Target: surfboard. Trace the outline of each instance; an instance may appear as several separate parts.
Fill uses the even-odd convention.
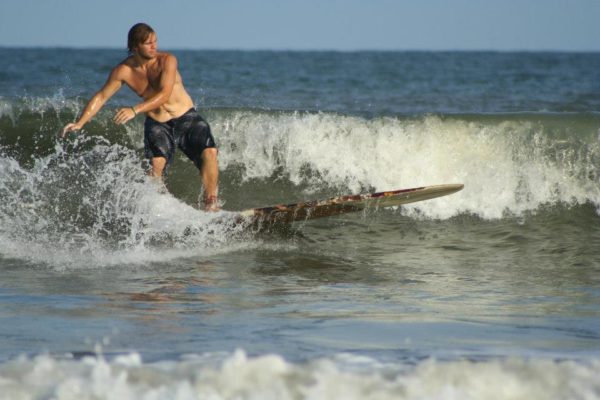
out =
[[[372,209],[376,209],[402,205],[435,198],[452,194],[463,189],[464,184],[445,184],[438,185],[396,190],[365,194],[349,195],[335,197],[324,200],[309,201],[290,204],[283,204],[245,210],[239,213],[241,217],[259,224],[268,224],[291,223],[295,221],[303,221]]]

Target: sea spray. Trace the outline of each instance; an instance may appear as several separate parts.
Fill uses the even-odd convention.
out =
[[[5,254],[15,257],[31,258],[40,261],[46,260],[55,265],[95,260],[103,264],[109,264],[123,257],[136,259],[140,262],[160,258],[160,254],[177,251],[179,256],[188,251],[192,253],[214,250],[226,245],[231,237],[243,230],[244,225],[235,222],[235,216],[226,213],[208,214],[176,199],[160,184],[145,176],[136,152],[119,145],[112,145],[101,138],[83,138],[70,145],[57,142],[54,154],[35,159],[32,168],[25,168],[8,156],[0,157],[0,165],[4,172],[0,178],[0,194],[3,200],[0,209],[0,240],[3,244]]]

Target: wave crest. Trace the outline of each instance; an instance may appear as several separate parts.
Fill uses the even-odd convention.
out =
[[[569,204],[590,202],[600,204],[599,172],[600,146],[589,134],[570,135],[566,132],[556,133],[552,125],[520,119],[480,121],[432,116],[410,119],[388,118],[369,119],[331,114],[306,114],[238,112],[215,120],[222,146],[221,161],[225,168],[236,165],[243,167],[243,179],[271,179],[275,176],[283,176],[296,185],[306,185],[309,192],[326,186],[339,191],[387,190],[444,183],[465,183],[465,190],[455,196],[409,206],[431,217],[446,218],[461,212],[470,212],[485,218],[501,218],[507,213],[520,214],[548,203],[564,202]]]

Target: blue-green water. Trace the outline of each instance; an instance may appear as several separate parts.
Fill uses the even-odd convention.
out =
[[[465,183],[465,189],[458,194],[397,209],[374,211],[294,224],[289,230],[258,233],[235,224],[231,213],[207,214],[196,209],[200,190],[196,169],[182,156],[176,160],[163,192],[146,180],[142,166],[143,117],[121,127],[110,122],[116,107],[138,101],[125,87],[81,134],[64,141],[56,139],[61,127],[73,120],[124,53],[116,50],[0,49],[0,398],[345,398],[600,398],[600,113],[600,55],[579,53],[275,52],[176,51],[185,85],[210,124],[220,147],[221,194],[226,211],[337,195],[446,183]]]

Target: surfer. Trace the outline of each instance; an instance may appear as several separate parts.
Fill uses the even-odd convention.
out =
[[[112,69],[105,84],[88,102],[78,120],[65,126],[62,133],[63,138],[68,132],[79,130],[96,115],[106,102],[125,84],[144,100],[132,106],[118,109],[114,117],[114,123],[124,124],[141,113],[145,113],[144,134],[145,157],[150,160],[151,168],[148,175],[161,179],[165,171],[172,162],[176,146],[180,148],[194,163],[199,170],[204,189],[204,208],[208,211],[215,211],[219,209],[217,196],[218,188],[218,165],[216,144],[208,124],[195,110],[192,99],[185,89],[177,65],[177,58],[171,54],[157,51],[157,35],[151,27],[144,23],[138,23],[131,28],[128,34],[128,47],[130,55],[124,60]]]

